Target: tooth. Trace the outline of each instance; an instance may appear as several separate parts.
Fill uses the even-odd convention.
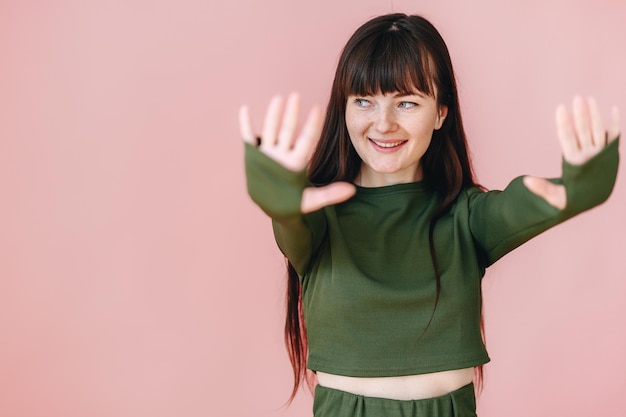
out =
[[[387,143],[374,141],[377,145],[386,148],[390,148],[398,146],[404,142],[401,141],[391,143]]]

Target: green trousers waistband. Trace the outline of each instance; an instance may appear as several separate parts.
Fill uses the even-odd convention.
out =
[[[417,400],[396,400],[381,398],[367,397],[325,387],[319,385],[315,387],[314,406],[314,417],[476,417],[476,402],[473,384],[469,384],[443,396]]]

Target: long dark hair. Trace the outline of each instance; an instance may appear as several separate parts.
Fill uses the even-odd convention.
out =
[[[417,91],[436,98],[438,105],[448,107],[448,113],[441,128],[434,131],[430,146],[422,158],[423,182],[439,197],[440,203],[430,223],[429,232],[430,253],[436,276],[437,295],[428,327],[438,304],[441,284],[439,268],[433,242],[434,228],[439,218],[444,215],[464,188],[476,186],[460,111],[456,82],[447,46],[435,27],[423,17],[403,14],[391,14],[374,18],[359,27],[346,44],[340,57],[329,101],[321,138],[311,160],[308,172],[309,179],[313,185],[324,185],[336,181],[354,181],[361,167],[361,160],[353,147],[349,137],[345,121],[345,114],[348,96],[394,93],[412,94]],[[308,350],[305,325],[302,313],[302,290],[299,278],[293,267],[288,262],[287,318],[285,328],[285,339],[294,374],[294,387],[289,401],[293,400],[302,381],[306,379],[311,387],[310,375],[306,370],[306,356]],[[482,382],[482,368],[478,367],[478,382]]]

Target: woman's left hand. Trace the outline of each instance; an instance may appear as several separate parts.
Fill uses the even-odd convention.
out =
[[[617,107],[613,107],[610,127],[606,130],[597,102],[592,98],[585,99],[577,95],[573,101],[573,119],[566,107],[562,105],[558,106],[556,112],[556,120],[558,137],[561,144],[564,160],[573,165],[582,165],[597,154],[611,142],[617,139],[619,135],[619,112]],[[565,186],[554,184],[546,179],[527,176],[524,179],[524,183],[529,190],[545,199],[550,204],[560,209],[564,209],[567,204],[567,198]]]

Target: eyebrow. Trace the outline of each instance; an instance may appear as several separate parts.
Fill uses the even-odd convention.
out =
[[[407,94],[403,93],[397,93],[392,96],[395,98],[399,98],[411,96],[417,96],[425,99],[426,95],[418,91],[415,92]]]

